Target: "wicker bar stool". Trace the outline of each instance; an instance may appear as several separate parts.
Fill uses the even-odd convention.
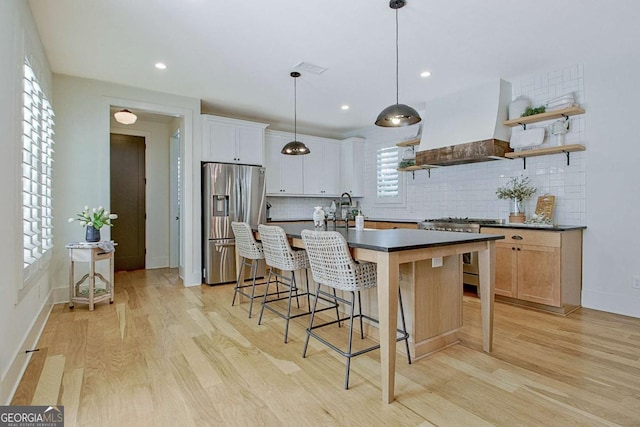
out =
[[[312,336],[338,353],[347,358],[344,388],[348,390],[350,365],[351,358],[379,348],[379,344],[357,351],[352,351],[353,324],[354,317],[359,318],[361,339],[364,339],[363,324],[363,318],[378,324],[378,320],[362,313],[361,290],[373,288],[377,286],[376,264],[369,262],[356,262],[351,256],[346,239],[337,231],[320,231],[302,230],[302,236],[310,262],[313,280],[317,283],[316,297],[312,311],[302,358],[306,357],[309,340]],[[350,317],[339,320],[349,320],[349,334],[346,352],[320,336],[313,330],[337,323],[339,321],[332,321],[320,324],[314,325],[316,301],[318,297],[333,298],[331,294],[321,290],[322,285],[333,288],[334,294],[336,289],[349,292],[351,296],[350,300],[335,296],[337,302],[341,302],[350,306]],[[399,301],[402,329],[396,329],[399,334],[397,341],[405,341],[408,363],[411,364],[407,330],[405,320],[401,294],[400,292]],[[354,314],[356,293],[358,298],[358,313]]]
[[[290,319],[310,314],[310,296],[307,271],[309,263],[305,249],[292,249],[284,230],[278,226],[270,226],[261,224],[258,228],[263,248],[266,263],[269,268],[269,273],[267,281],[267,287],[264,294],[258,324],[261,324],[265,307],[286,321],[284,339],[287,344]],[[270,286],[272,277],[275,277],[275,285],[282,284],[290,289],[286,296],[268,299]],[[299,297],[306,297],[307,303],[307,310],[300,313],[292,314],[291,309],[292,299],[296,297],[296,304],[298,309],[300,308]],[[299,288],[296,282],[295,271],[305,270],[305,284],[306,290]],[[286,312],[279,311],[277,307],[277,301],[287,300]],[[330,306],[322,308],[322,310],[335,309],[338,316],[338,306],[335,302]],[[285,275],[286,271],[290,274]]]
[[[249,319],[252,315],[252,308],[254,299],[263,297],[263,294],[255,295],[256,277],[259,260],[264,259],[263,249],[261,244],[255,240],[253,233],[249,224],[242,222],[232,222],[231,225],[236,241],[236,249],[241,258],[241,262],[240,269],[234,290],[234,294],[232,302],[234,306],[237,295],[240,294],[250,299],[249,312]],[[244,278],[241,282],[245,267],[251,267],[251,284],[245,284]],[[245,288],[251,288],[249,293],[245,291]]]

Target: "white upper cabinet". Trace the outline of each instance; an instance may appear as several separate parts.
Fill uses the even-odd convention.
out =
[[[304,194],[312,196],[326,196],[331,197],[338,196],[342,193],[341,189],[340,168],[340,142],[332,139],[315,137],[305,137],[304,142],[310,150],[309,154],[303,156],[304,186]]]
[[[353,197],[364,197],[364,188],[365,184],[364,175],[364,168],[365,142],[364,138],[356,137],[352,137],[342,141],[341,146],[341,155],[340,160],[341,168],[342,192],[347,192]]]
[[[303,195],[303,156],[298,155],[294,156],[281,154],[282,147],[293,139],[293,135],[277,132],[267,131],[265,140],[266,154],[266,187],[267,195],[274,196],[286,196]],[[297,140],[303,140],[300,136]]]
[[[264,165],[264,139],[266,124],[208,115],[202,115],[202,161],[209,161],[255,165]]]

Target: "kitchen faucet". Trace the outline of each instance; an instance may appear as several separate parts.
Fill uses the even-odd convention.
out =
[[[353,217],[352,213],[351,212],[352,203],[352,199],[351,195],[347,192],[345,192],[340,196],[340,200],[341,216],[342,218],[345,222],[345,228],[348,228],[348,222],[350,218],[350,216]],[[348,199],[348,209],[346,213],[344,212],[345,200],[344,201],[345,195]]]

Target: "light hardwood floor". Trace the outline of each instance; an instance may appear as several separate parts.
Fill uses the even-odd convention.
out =
[[[396,401],[388,406],[381,402],[378,351],[353,359],[349,390],[343,390],[344,358],[312,340],[306,360],[301,358],[307,317],[292,320],[288,344],[283,344],[284,321],[267,311],[262,326],[257,326],[257,315],[248,320],[248,302],[231,307],[232,285],[183,288],[174,269],[117,272],[115,304],[100,303],[92,313],[82,304],[71,311],[66,303],[55,306],[34,355],[14,397],[12,404],[64,404],[67,426],[290,426],[492,426],[640,426],[640,320],[586,309],[563,317],[496,303],[494,353],[482,353],[478,298],[464,296],[464,326],[459,334],[463,342],[409,365],[400,353],[397,358]]]

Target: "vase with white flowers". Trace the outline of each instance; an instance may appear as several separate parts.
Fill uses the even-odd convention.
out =
[[[524,222],[525,218],[524,207],[524,201],[530,198],[537,190],[535,187],[531,186],[529,177],[511,177],[506,185],[497,189],[496,194],[499,199],[509,199],[513,201],[511,213],[509,217],[509,222],[520,223]]]
[[[111,221],[118,218],[117,214],[110,213],[101,206],[97,208],[90,209],[88,206],[84,206],[82,212],[68,219],[69,223],[77,221],[84,227],[86,227],[86,242],[96,242],[100,241],[100,229],[104,226],[112,227],[113,225]]]

